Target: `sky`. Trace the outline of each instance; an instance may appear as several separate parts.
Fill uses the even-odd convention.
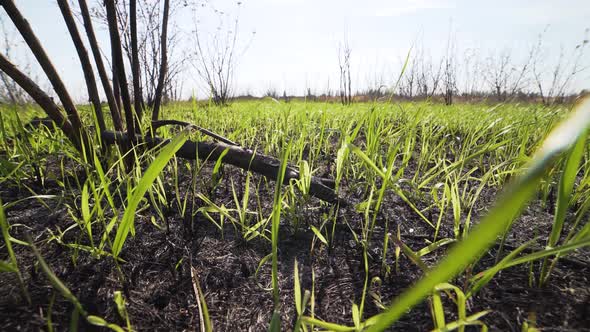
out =
[[[435,59],[444,55],[449,35],[456,42],[458,54],[464,54],[467,50],[476,51],[482,59],[509,50],[518,62],[537,41],[543,30],[544,60],[548,68],[556,62],[562,48],[566,54],[584,39],[586,29],[590,28],[590,0],[485,1],[445,0],[352,1],[346,0],[252,0],[230,1],[224,0],[210,1],[196,0],[205,5],[196,9],[182,8],[174,15],[174,22],[179,28],[182,41],[173,52],[178,55],[195,52],[194,39],[195,24],[207,36],[213,36],[219,20],[210,8],[222,11],[228,23],[237,17],[239,23],[234,85],[236,92],[260,95],[273,87],[280,95],[284,89],[289,94],[302,94],[309,88],[318,94],[338,87],[338,48],[346,39],[352,50],[352,67],[353,89],[363,89],[378,80],[389,87],[395,82],[409,50],[420,48]],[[83,75],[73,46],[55,0],[14,0],[29,22],[73,95],[79,102],[86,98]],[[207,95],[202,82],[190,59],[181,77],[185,96],[196,94],[200,97]],[[572,89],[590,88],[590,70],[586,70],[572,85]],[[15,62],[24,65],[32,58],[22,46],[17,52]],[[102,49],[108,50],[108,37],[104,27],[97,30]],[[6,29],[11,29],[11,24],[0,9]]]

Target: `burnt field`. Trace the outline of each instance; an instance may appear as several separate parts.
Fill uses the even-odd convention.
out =
[[[2,112],[0,191],[3,207],[2,278],[0,282],[0,327],[4,330],[63,330],[76,324],[80,329],[147,330],[266,330],[275,323],[284,329],[353,331],[390,326],[397,330],[491,329],[504,331],[563,330],[582,331],[589,328],[589,238],[588,149],[585,136],[565,137],[577,128],[564,126],[550,133],[562,119],[579,115],[568,107],[457,105],[451,107],[428,103],[334,105],[330,103],[251,101],[224,107],[177,104],[166,107],[165,114],[206,128],[257,153],[276,158],[280,179],[293,168],[299,175],[278,185],[273,179],[223,161],[227,154],[180,159],[169,147],[186,142],[211,140],[201,132],[163,126],[158,134],[173,141],[154,147],[138,144],[133,150],[133,168],[126,167],[121,151],[113,145],[106,153],[107,160],[97,164],[80,157],[60,131],[25,126],[37,111]],[[337,199],[329,201],[311,184],[322,178]]]

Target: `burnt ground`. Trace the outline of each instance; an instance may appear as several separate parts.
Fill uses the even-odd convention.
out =
[[[137,214],[136,236],[126,241],[121,257],[127,262],[120,265],[124,279],[122,283],[112,258],[97,259],[87,252],[73,249],[48,239],[59,230],[64,231],[74,223],[62,203],[73,201],[49,175],[43,188],[31,179],[23,181],[36,192],[66,197],[62,200],[47,200],[50,210],[35,200],[27,200],[7,210],[12,237],[25,240],[25,232],[30,233],[43,256],[55,273],[75,294],[88,312],[125,327],[113,300],[113,291],[123,291],[134,330],[200,331],[199,314],[191,276],[191,265],[195,268],[216,331],[263,331],[268,329],[273,309],[270,262],[261,266],[257,273],[260,261],[271,252],[270,242],[259,238],[247,242],[228,222],[222,232],[199,213],[193,219],[183,218],[175,206],[166,212],[167,222],[155,218],[162,227],[157,229],[150,221],[155,211],[147,210]],[[319,226],[330,212],[330,207],[313,198],[291,211],[283,211],[279,245],[279,280],[283,330],[291,330],[296,317],[293,293],[293,261],[298,260],[303,289],[312,290],[312,270],[315,276],[315,317],[330,322],[352,325],[351,304],[360,302],[365,276],[362,247],[355,241],[351,229],[360,234],[362,215],[350,208],[339,210],[332,246],[328,248],[316,240],[312,247],[311,225]],[[516,266],[501,272],[468,303],[468,314],[491,310],[482,320],[494,331],[520,331],[523,322],[532,318],[543,331],[590,331],[590,268],[586,251],[558,262],[549,282],[545,287],[529,286],[529,265]],[[415,250],[423,248],[434,233],[405,203],[392,194],[386,196],[369,249],[370,278],[379,277],[382,282],[370,282],[364,318],[380,313],[379,304],[386,305],[421,276],[422,272],[405,256],[401,255],[398,272],[394,267],[393,243],[385,257],[393,272],[385,277],[381,270],[383,226],[387,220],[390,230],[400,228],[403,242]],[[48,311],[55,331],[66,330],[70,323],[73,306],[58,293],[50,309],[51,298],[56,293],[37,264],[30,248],[15,245],[18,261],[33,303],[30,307],[21,298],[15,274],[3,273],[0,282],[0,330],[47,330]],[[535,200],[515,224],[506,244],[515,247],[538,234],[541,248],[550,229],[552,213]],[[408,312],[392,329],[404,331],[427,331],[433,328],[428,302],[424,301]],[[230,178],[236,184],[245,182],[245,172],[225,165],[224,178],[214,191],[214,202],[233,207]],[[254,175],[251,183],[259,184],[261,208],[265,216],[271,211],[273,183]],[[30,196],[30,192],[22,186],[6,182],[0,185],[0,198],[6,203]],[[473,269],[476,273],[493,265],[498,249],[497,245],[486,253]],[[88,243],[78,228],[65,232],[63,243]],[[496,193],[491,189],[483,193],[477,205],[480,216],[491,203]],[[427,264],[432,265],[445,255],[443,249],[423,257]],[[452,237],[452,216],[448,216],[439,236]],[[453,321],[456,310],[454,304],[446,300],[447,321]],[[206,187],[212,165],[208,165],[201,176]],[[466,279],[463,275],[451,282],[462,287]],[[81,330],[97,330],[94,326],[87,325],[80,319]],[[181,171],[181,183],[190,183],[190,176]],[[101,227],[95,225],[95,241],[100,241]],[[360,198],[365,195],[349,188],[352,198]],[[3,245],[0,249],[0,259],[8,259]],[[258,206],[256,200],[251,196],[253,210]],[[295,217],[299,223],[299,229],[293,228]],[[203,203],[197,200],[194,212]],[[189,188],[185,185],[181,191],[187,194]]]

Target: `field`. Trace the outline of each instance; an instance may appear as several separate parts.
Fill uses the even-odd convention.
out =
[[[159,136],[173,139],[170,145],[149,149],[141,144],[129,153],[136,167],[128,171],[119,150],[110,146],[106,162],[83,160],[60,130],[25,126],[41,110],[4,107],[0,112],[0,216],[3,235],[0,248],[0,330],[62,330],[78,325],[81,329],[170,330],[261,331],[281,325],[282,330],[325,330],[350,331],[386,327],[406,331],[486,329],[501,331],[590,331],[590,225],[587,213],[590,206],[590,154],[582,122],[574,120],[545,140],[560,121],[572,117],[572,107],[528,104],[461,104],[450,106],[428,102],[340,104],[266,99],[236,102],[226,108],[198,102],[168,104],[161,117],[189,122],[210,130],[259,153],[275,157],[281,165],[299,166],[299,178],[283,186],[262,176],[224,163],[222,158],[208,160],[175,158],[173,147],[187,140],[212,140],[198,131],[169,126],[159,129]],[[333,179],[339,203],[328,203],[313,196],[310,187],[311,176]],[[85,111],[86,123],[92,123],[91,112]]]

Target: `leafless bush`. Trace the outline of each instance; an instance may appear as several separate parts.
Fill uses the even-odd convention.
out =
[[[378,70],[376,66],[371,74],[367,75],[365,80],[366,82],[366,89],[358,92],[355,94],[363,98],[360,99],[365,99],[373,101],[377,101],[387,95],[386,91],[387,87],[385,79],[385,75],[384,70]],[[328,93],[325,95],[330,96],[330,92],[328,88]]]
[[[148,107],[153,107],[156,99],[156,92],[161,70],[162,46],[161,36],[163,31],[164,8],[161,0],[136,0],[136,10],[137,52],[139,76],[139,80],[132,80],[139,82],[140,86],[133,86],[134,90],[139,89],[142,104],[146,102]],[[166,43],[167,47],[167,68],[163,88],[162,97],[164,101],[178,99],[181,94],[182,85],[178,82],[180,73],[184,70],[186,63],[186,51],[182,46],[181,31],[173,18],[167,29]],[[127,62],[133,67],[133,37],[130,10],[130,0],[118,0],[116,5],[119,33],[121,37],[121,46]],[[106,26],[106,14],[102,1],[98,0],[92,10],[92,16]],[[170,0],[169,17],[172,17],[187,6],[186,0]]]
[[[350,63],[352,50],[347,40],[344,43],[340,45],[338,51],[338,55],[340,74],[340,95],[341,103],[345,105],[352,103],[351,73],[351,65]]]
[[[417,90],[417,94],[423,98],[431,98],[439,91],[443,70],[443,61],[442,59],[435,64],[431,56],[426,54],[425,54],[422,47],[417,53],[417,59],[415,64],[417,67],[416,80]]]
[[[463,55],[463,66],[462,64],[463,72],[463,86],[461,91],[464,96],[480,96],[483,92],[483,85],[482,81],[483,73],[483,65],[479,55],[479,49],[466,49]]]
[[[446,50],[446,55],[444,59],[443,78],[444,100],[445,104],[449,105],[453,104],[453,98],[456,92],[457,86],[457,73],[456,56],[457,58],[456,47],[454,37],[451,30],[449,33]]]
[[[522,93],[527,87],[529,74],[531,69],[531,66],[537,55],[537,49],[532,47],[525,59],[520,64],[515,62],[511,50],[505,49],[500,53],[496,55],[492,55],[487,58],[487,64],[485,68],[484,75],[485,81],[493,95],[500,101],[505,101],[509,98],[515,97],[518,93]]]
[[[287,103],[291,101],[291,99],[287,94],[286,90],[283,90],[282,100],[285,102],[287,102]]]
[[[558,59],[553,68],[546,65],[543,60],[547,57],[542,45],[543,39],[543,33],[539,36],[538,41],[535,47],[535,51],[542,56],[535,57],[532,63],[532,69],[534,81],[537,88],[538,94],[544,104],[550,104],[563,102],[566,98],[566,96],[570,90],[571,85],[578,76],[589,68],[583,61],[588,42],[588,35],[589,29],[586,29],[583,40],[568,51],[561,47]]]
[[[266,90],[264,94],[264,97],[268,97],[273,98],[278,100],[279,98],[278,92],[277,91],[275,87],[269,86]]]
[[[400,80],[398,85],[399,93],[402,97],[410,99],[414,97],[414,92],[417,79],[417,65],[418,59],[416,53],[411,53],[409,60],[407,58],[407,63],[403,75]]]
[[[581,42],[567,52],[562,48],[558,58],[554,62],[550,55],[555,51],[542,48],[543,34],[540,35],[537,43],[522,55],[507,48],[500,52],[490,52],[488,56],[482,59],[480,50],[471,48],[464,50],[462,54],[458,54],[456,39],[451,28],[448,37],[445,54],[438,59],[433,59],[423,47],[413,48],[404,66],[404,71],[397,85],[396,91],[400,97],[411,100],[438,97],[450,106],[459,94],[463,100],[484,100],[490,98],[502,102],[516,99],[533,101],[540,100],[547,104],[569,101],[575,94],[572,88],[578,76],[589,68],[585,53],[588,42],[587,34]],[[374,83],[369,82],[367,90],[360,94],[370,98],[376,92]]]
[[[306,90],[307,91],[305,96],[305,100],[308,101],[315,101],[317,100],[317,96],[313,91],[312,93],[312,89],[308,87]]]
[[[201,3],[196,2],[192,5],[196,16],[194,31],[193,32],[196,48],[193,53],[193,59],[192,64],[201,78],[204,80],[209,93],[214,103],[218,105],[226,105],[233,93],[234,73],[238,59],[246,50],[252,39],[249,41],[241,52],[238,48],[239,32],[239,8],[242,3],[237,1],[237,8],[235,16],[217,9],[207,2]],[[217,19],[218,23],[214,32],[208,32],[200,29],[198,16],[204,17],[211,16],[211,11]]]

